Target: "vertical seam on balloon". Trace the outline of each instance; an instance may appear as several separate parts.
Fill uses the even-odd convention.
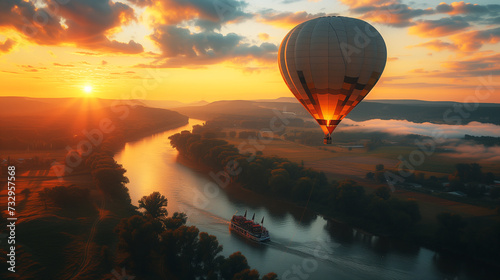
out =
[[[290,36],[288,36],[285,46],[284,53],[284,59],[286,67],[286,69],[285,69],[288,75],[290,81],[295,90],[299,96],[301,96],[297,86],[294,81],[291,73],[289,70],[288,60],[286,57],[287,50],[289,45],[290,39],[292,36],[302,24],[299,24],[301,25],[295,27],[290,33]],[[294,63],[296,68],[295,56],[293,56]],[[292,92],[294,95],[295,96],[294,92]],[[303,106],[305,106],[304,103]]]
[[[330,65],[331,65],[330,60],[330,44],[329,33],[330,31],[328,29],[328,33],[327,35],[328,39],[327,44],[327,65],[328,63],[327,72],[327,102],[328,102],[327,106],[328,110],[328,116],[329,114],[330,118],[333,118],[333,113],[335,112],[330,113],[331,108],[330,107],[330,94],[331,96],[330,89]],[[328,18],[328,26],[329,24],[331,28],[332,27],[331,25],[330,18]]]
[[[304,73],[306,68],[305,68],[301,70],[303,77],[304,81],[301,80],[302,85],[315,110],[320,118],[324,118],[323,110],[322,109],[320,105],[318,99],[318,103],[314,98],[314,97],[307,84],[306,78]],[[305,44],[308,48],[308,52],[310,56],[311,46],[310,48],[311,43],[312,33],[317,23],[312,27],[312,28],[310,32],[308,33],[304,33],[309,43]],[[312,74],[311,65],[311,61],[310,57],[306,55],[308,63],[304,63],[304,67],[308,67],[309,74],[310,74],[313,85],[315,88],[314,79]],[[297,38],[301,35],[304,30],[305,27],[310,25],[312,21],[308,21],[304,23],[304,27],[300,30],[298,35]]]
[[[363,54],[363,60],[361,64],[361,67],[358,74],[358,80],[363,70],[363,67],[365,63],[366,59],[366,53],[368,45],[364,47]],[[359,27],[356,23],[355,25],[359,28]],[[364,22],[367,24],[369,23]]]
[[[337,40],[339,43],[340,46],[340,41],[337,33],[335,29],[329,20],[329,24],[332,29],[335,33],[336,38],[337,36]],[[344,63],[345,72],[343,73],[346,73],[346,64],[345,59],[343,55],[342,48],[341,51],[340,51],[342,59]],[[342,23],[344,26],[345,29],[345,26],[341,18],[342,17],[338,17],[342,22]]]

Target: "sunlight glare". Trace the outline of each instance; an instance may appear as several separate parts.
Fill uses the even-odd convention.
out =
[[[83,89],[86,94],[90,94],[92,91],[92,86],[88,85],[85,85]]]

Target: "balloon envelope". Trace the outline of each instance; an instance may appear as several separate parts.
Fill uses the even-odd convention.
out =
[[[325,143],[331,143],[331,134],[340,122],[370,91],[379,79],[386,64],[387,52],[384,40],[374,27],[362,20],[346,17],[335,16],[317,18],[299,24],[286,35],[280,46],[278,60],[279,67],[284,80],[294,95],[316,120],[325,134]]]

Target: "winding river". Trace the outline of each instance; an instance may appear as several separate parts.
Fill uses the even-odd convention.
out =
[[[170,146],[168,136],[184,130],[190,130],[193,125],[203,122],[191,119],[188,125],[151,136],[127,144],[115,157],[118,163],[122,164],[127,171],[126,175],[130,180],[128,186],[132,200],[137,206],[137,201],[143,196],[158,190],[168,198],[168,210],[170,214],[177,211],[188,213],[188,225],[196,225],[200,230],[216,236],[224,248],[223,254],[227,256],[236,251],[240,251],[246,256],[251,267],[259,270],[261,276],[271,271],[277,273],[280,279],[287,280],[319,279],[491,279],[487,270],[449,256],[439,255],[432,251],[415,245],[369,235],[356,230],[345,225],[327,221],[323,218],[293,205],[278,202],[244,190],[227,189],[223,190],[212,187],[209,174],[204,171],[198,171],[179,162],[177,151]],[[265,216],[264,224],[270,232],[272,242],[261,244],[248,241],[230,232],[228,228],[230,218],[237,210],[241,215],[247,209],[250,217],[255,213],[257,222]]]

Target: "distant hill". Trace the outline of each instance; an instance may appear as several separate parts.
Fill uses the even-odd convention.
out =
[[[418,123],[428,122],[435,123],[444,123],[455,124],[459,120],[463,125],[473,121],[500,125],[500,104],[482,103],[478,104],[478,107],[470,111],[464,109],[466,114],[462,116],[457,112],[453,111],[465,105],[457,102],[435,101],[405,100],[365,100],[358,105],[348,116],[351,120],[360,121],[372,119],[380,119],[387,120],[391,119],[402,120],[406,120]],[[199,118],[208,120],[220,117],[243,116],[255,118],[266,118],[275,114],[271,110],[276,110],[289,113],[307,120],[312,119],[307,111],[295,99],[283,97],[283,98],[265,100],[246,101],[238,100],[218,101],[202,106],[191,106],[176,108],[174,110],[193,118]]]
[[[154,108],[159,108],[168,109],[181,107],[194,106],[200,106],[209,104],[209,103],[203,100],[195,102],[189,103],[184,103],[179,101],[171,100],[136,100],[142,103],[146,106]]]
[[[10,97],[0,97],[0,116],[17,116],[29,114],[42,114],[44,113],[51,114],[55,111],[59,112],[72,111],[79,111],[83,109],[90,110],[99,109],[112,106],[113,103],[117,101],[112,99],[88,98],[40,98],[18,97]],[[126,100],[127,104],[132,105],[137,105],[148,106],[137,100]]]
[[[88,98],[74,98],[42,99],[18,97],[0,97],[1,110],[0,114],[2,121],[0,125],[0,150],[5,149],[56,149],[74,145],[87,137],[86,131],[102,130],[103,123],[107,123],[106,127],[114,127],[108,133],[125,141],[129,141],[142,136],[187,124],[189,119],[180,113],[165,109],[145,107],[140,101],[125,101]]]
[[[188,116],[192,118],[207,119],[211,119],[219,117],[239,116],[254,117],[267,117],[272,116],[273,112],[269,109],[261,107],[259,102],[242,100],[233,100],[229,101],[218,101],[214,102],[201,106],[189,106],[185,107],[175,108],[173,110]]]

